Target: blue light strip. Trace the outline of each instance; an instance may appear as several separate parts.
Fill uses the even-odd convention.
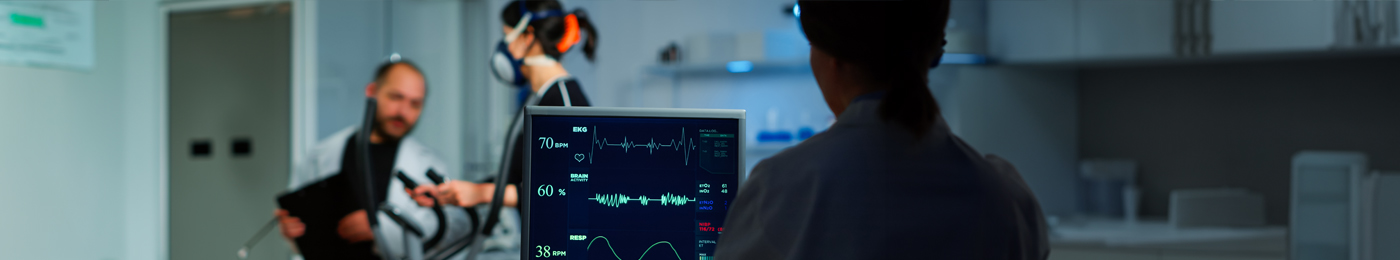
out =
[[[944,53],[939,62],[939,64],[977,65],[989,63],[984,55],[965,53]],[[725,69],[731,73],[744,73],[751,72],[755,69],[755,65],[753,62],[746,60],[740,60],[738,61],[732,61],[725,64]]]
[[[743,73],[752,71],[754,67],[753,63],[749,61],[731,61],[726,64],[726,68],[728,72],[735,73]]]
[[[940,60],[940,64],[983,64],[987,63],[986,57],[982,55],[977,54],[961,53],[944,53]]]

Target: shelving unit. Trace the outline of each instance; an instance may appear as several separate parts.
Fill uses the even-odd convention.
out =
[[[809,59],[805,58],[764,61],[739,61],[687,64],[652,65],[645,68],[647,74],[658,76],[719,76],[756,73],[806,73],[811,72]],[[940,64],[974,65],[989,64],[989,59],[983,55],[963,53],[945,53],[940,60]],[[736,62],[747,66],[736,66],[748,69],[734,70]]]

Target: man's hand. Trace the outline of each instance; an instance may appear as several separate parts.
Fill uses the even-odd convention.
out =
[[[405,188],[405,190],[414,201],[419,205],[423,207],[430,207],[434,206],[436,202],[433,197],[427,196],[429,195],[438,194],[437,187],[430,185],[422,185],[424,186],[419,186],[415,189],[409,189]]]
[[[279,228],[284,238],[291,241],[304,235],[305,233],[305,224],[301,222],[299,218],[290,216],[288,211],[281,209],[274,210],[274,215],[278,218],[279,224]]]
[[[466,181],[452,180],[437,186],[438,197],[441,202],[448,205],[453,205],[461,207],[470,207],[491,202],[495,192],[496,184],[492,183],[474,183]],[[516,207],[518,198],[516,185],[507,185],[504,193],[503,204],[508,207]]]
[[[357,210],[344,217],[340,222],[337,230],[339,235],[348,242],[353,243],[374,240],[374,235],[372,230],[371,230],[365,210]]]
[[[487,183],[479,184],[466,181],[452,180],[437,186],[438,196],[445,204],[454,205],[461,207],[470,207],[485,203],[489,203],[495,188],[495,184]]]

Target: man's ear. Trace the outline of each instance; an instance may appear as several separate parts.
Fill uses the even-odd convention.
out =
[[[368,99],[374,97],[378,86],[376,82],[370,82],[365,88],[365,95]]]

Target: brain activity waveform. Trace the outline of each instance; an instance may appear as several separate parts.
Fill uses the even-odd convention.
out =
[[[645,206],[652,202],[658,202],[663,206],[681,206],[697,200],[684,196],[667,193],[658,198],[650,198],[646,196],[633,197],[621,194],[595,194],[595,196],[588,199],[610,207],[621,207],[622,204],[626,204],[633,201],[640,202],[641,205]]]
[[[650,250],[655,247],[659,245],[664,244],[672,250],[677,259],[683,260],[679,255],[678,251],[675,248],[669,241],[660,241],[654,243],[645,250],[637,259],[639,260],[643,259]],[[603,236],[598,236],[591,239],[586,249],[591,251],[591,246],[599,239],[603,239],[603,245],[606,245],[613,255],[619,260],[623,260],[617,253],[610,243],[610,240]]]
[[[688,165],[690,150],[697,150],[692,137],[688,139],[685,135],[685,128],[681,128],[681,134],[679,139],[671,139],[667,141],[657,142],[655,138],[649,138],[645,143],[640,143],[624,136],[621,142],[614,143],[609,142],[607,138],[599,139],[597,136],[597,127],[594,125],[593,134],[593,139],[588,158],[591,165],[594,157],[594,151],[601,150],[607,147],[621,147],[624,153],[630,153],[630,149],[636,148],[639,149],[646,148],[649,154],[655,154],[656,151],[666,149],[678,152],[682,152],[684,156],[685,165]]]

